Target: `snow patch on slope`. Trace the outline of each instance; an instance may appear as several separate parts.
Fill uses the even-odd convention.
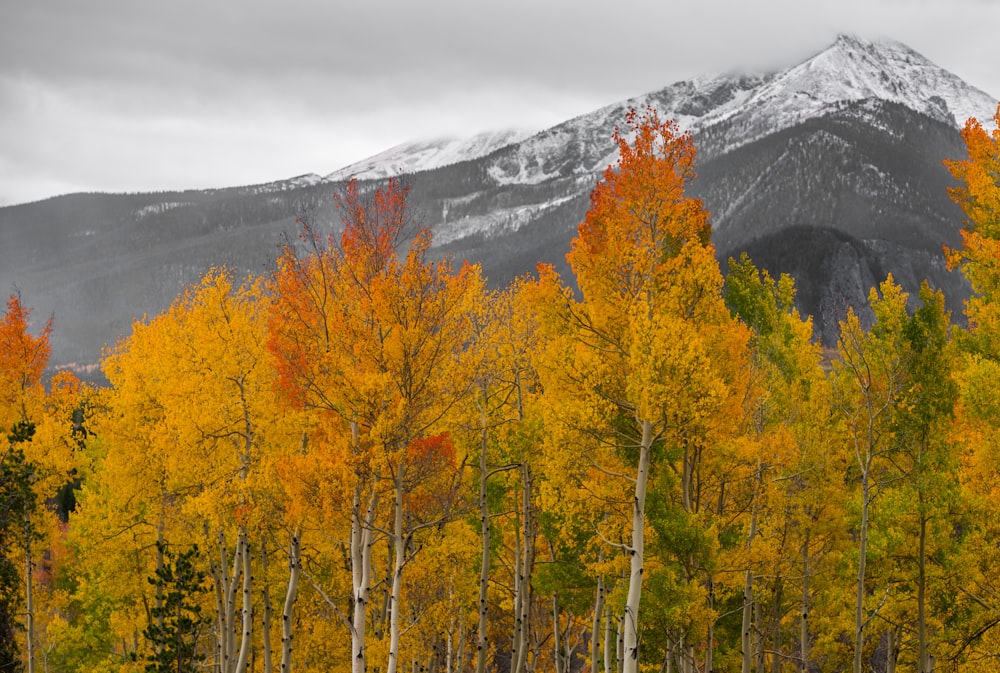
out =
[[[575,197],[575,193],[569,196],[555,199],[541,203],[521,205],[515,207],[495,209],[487,214],[463,217],[450,221],[446,221],[435,227],[434,234],[435,245],[441,245],[474,234],[481,233],[491,237],[503,233],[516,231],[526,224],[536,219],[543,213],[559,206]]]
[[[339,182],[354,178],[361,180],[386,178],[398,175],[420,172],[486,156],[499,149],[520,142],[533,132],[519,129],[496,132],[485,132],[469,138],[451,138],[405,143],[389,149],[364,160],[342,168],[326,176],[326,181]]]
[[[138,209],[134,212],[136,219],[140,220],[146,217],[154,215],[158,215],[175,208],[189,206],[194,204],[190,202],[164,202],[160,203],[156,203],[145,206]],[[86,235],[92,234],[94,232],[88,232]]]

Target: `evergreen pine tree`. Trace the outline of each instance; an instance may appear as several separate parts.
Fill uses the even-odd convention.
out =
[[[31,440],[34,434],[34,424],[27,422],[18,422],[11,429],[6,450],[0,456],[0,551],[22,546],[25,536],[32,534],[28,528],[29,516],[35,505],[35,495],[31,485],[33,469],[18,445]],[[6,554],[0,552],[0,671],[20,671],[22,666],[15,636],[18,625],[16,616],[23,603],[19,566]]]
[[[193,673],[199,670],[199,663],[205,660],[205,655],[197,651],[198,639],[204,627],[210,623],[210,618],[202,614],[201,605],[197,603],[198,596],[208,591],[205,585],[205,573],[194,568],[198,554],[197,544],[175,558],[165,544],[158,542],[157,546],[164,559],[164,563],[148,581],[162,591],[162,604],[151,609],[151,622],[144,631],[144,635],[153,646],[154,654],[148,656],[146,670],[152,673]]]

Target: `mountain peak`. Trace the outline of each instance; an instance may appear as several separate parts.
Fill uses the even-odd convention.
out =
[[[807,61],[823,61],[835,64],[853,63],[855,68],[862,67],[884,71],[888,74],[899,71],[906,71],[915,68],[924,68],[941,71],[943,70],[924,56],[904,43],[886,38],[869,40],[856,35],[840,33],[832,44]]]
[[[873,98],[897,103],[960,128],[970,116],[989,118],[996,104],[996,99],[968,84],[955,75],[935,64],[917,51],[898,41],[886,39],[871,41],[849,34],[840,34],[830,46],[804,62],[777,75],[775,81],[784,85],[786,94],[804,94],[823,104]]]
[[[866,39],[856,34],[844,33],[839,33],[832,44],[823,51],[836,50],[860,54],[881,55],[885,58],[910,58],[911,60],[933,65],[926,57],[906,44],[890,38],[883,37],[876,39]]]

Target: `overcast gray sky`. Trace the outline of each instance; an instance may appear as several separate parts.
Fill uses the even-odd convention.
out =
[[[773,70],[795,64],[831,43],[839,32],[899,40],[993,96],[1000,96],[1000,0],[671,0],[649,1],[441,0],[324,2],[317,0],[0,0],[0,206],[76,191],[135,191],[228,186],[270,181],[309,172],[324,174],[405,141],[508,128],[544,128],[581,113],[697,75],[736,70]]]

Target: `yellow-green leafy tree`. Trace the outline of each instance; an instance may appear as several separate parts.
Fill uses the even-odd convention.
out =
[[[511,671],[521,673],[527,664],[535,534],[531,475],[536,469],[531,453],[538,431],[535,376],[530,362],[537,332],[529,311],[525,310],[523,296],[530,283],[519,278],[508,288],[487,293],[473,319],[474,336],[467,366],[475,373],[475,390],[459,413],[454,414],[455,436],[465,438],[472,461],[478,464],[479,590],[475,605],[478,614],[475,647],[475,670],[483,673],[509,636]]]
[[[91,450],[92,463],[74,523],[77,542],[87,560],[89,580],[100,584],[120,575],[113,619],[125,655],[146,650],[141,625],[157,619],[152,611],[164,601],[161,587],[151,595],[147,579],[163,566],[165,545],[184,550],[197,543],[202,551],[201,560],[215,585],[214,600],[204,610],[214,614],[214,645],[206,655],[224,671],[245,671],[255,639],[252,625],[255,566],[251,544],[260,552],[285,526],[279,519],[282,493],[274,473],[280,454],[297,445],[301,432],[293,414],[283,412],[275,403],[273,376],[265,345],[267,305],[260,281],[235,286],[226,272],[213,271],[178,299],[167,313],[134,327],[132,336],[121,342],[105,361],[105,371],[114,388],[101,399],[106,411],[96,427],[100,439]],[[262,639],[265,658],[270,659],[271,627],[266,595]],[[266,573],[258,574],[266,591],[271,580]]]
[[[694,172],[694,147],[690,137],[649,109],[627,114],[627,128],[613,134],[621,158],[607,170],[591,196],[591,206],[567,256],[583,298],[578,301],[551,269],[541,269],[539,297],[543,342],[537,366],[547,397],[547,430],[562,441],[549,450],[575,456],[577,483],[615,483],[618,491],[605,518],[601,507],[593,507],[595,534],[627,560],[627,585],[621,617],[623,671],[634,673],[640,665],[641,600],[645,579],[662,563],[647,556],[648,535],[653,528],[646,515],[650,483],[667,508],[674,508],[692,528],[705,530],[706,505],[710,496],[706,489],[718,445],[736,432],[740,399],[738,373],[746,361],[747,332],[728,312],[722,297],[722,278],[710,239],[708,216],[700,201],[684,194]],[[705,577],[707,561],[682,552],[677,560],[681,582],[693,590]],[[704,595],[688,607],[688,612],[705,612]],[[704,631],[691,634],[689,646],[706,638]],[[706,655],[711,667],[711,644]],[[705,614],[705,625],[715,620]]]
[[[872,289],[869,299],[875,322],[866,330],[855,311],[850,310],[841,325],[837,359],[833,363],[833,405],[843,427],[848,451],[854,457],[851,472],[858,483],[857,553],[853,637],[853,671],[861,673],[863,656],[870,644],[869,626],[882,610],[891,594],[892,585],[877,568],[868,569],[874,500],[901,477],[898,461],[900,449],[897,439],[898,416],[903,406],[908,383],[909,353],[905,337],[908,316],[906,307],[907,295],[890,277],[876,289]],[[886,629],[887,638],[893,638],[893,629]]]
[[[828,440],[829,418],[828,392],[819,344],[813,341],[811,318],[802,319],[794,305],[795,288],[789,276],[772,279],[767,271],[759,271],[745,255],[737,262],[730,258],[726,286],[726,303],[752,331],[748,394],[744,401],[745,435],[741,443],[749,488],[734,484],[734,491],[743,501],[743,516],[735,519],[743,533],[742,539],[728,548],[724,565],[730,568],[744,567],[740,637],[741,671],[764,670],[765,662],[794,661],[801,672],[815,662],[810,651],[815,630],[810,624],[817,584],[822,585],[822,575],[828,571],[839,533],[843,492],[835,486],[842,482],[843,460],[833,451],[835,444]]]

